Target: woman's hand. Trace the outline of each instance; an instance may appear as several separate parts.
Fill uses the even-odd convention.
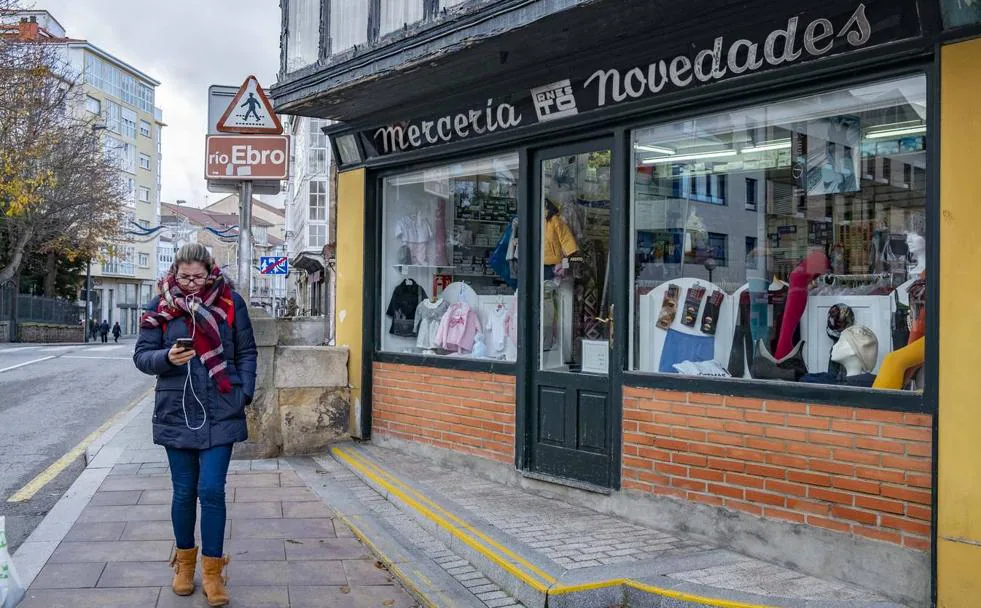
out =
[[[169,361],[176,366],[182,366],[188,363],[196,354],[193,349],[186,349],[179,348],[177,344],[174,344],[168,352],[167,356]]]

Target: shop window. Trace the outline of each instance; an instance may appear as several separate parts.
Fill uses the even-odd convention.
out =
[[[385,178],[383,187],[381,287],[384,301],[380,320],[383,351],[486,360],[517,360],[517,266],[519,225],[517,221],[518,159],[516,153],[461,163]]]
[[[331,41],[331,53],[336,54],[347,50],[356,45],[368,43],[369,14],[372,2],[352,2],[348,0],[330,0],[330,17],[329,30]]]
[[[975,0],[941,0],[941,10],[943,17],[945,27],[952,28],[981,23],[981,4]]]
[[[633,280],[631,369],[635,371],[887,389],[922,390],[924,355],[927,101],[925,77],[915,76],[643,129],[634,133],[632,209]],[[746,188],[744,205],[703,204],[726,196],[719,183]],[[745,255],[730,256],[730,241],[745,244]]]

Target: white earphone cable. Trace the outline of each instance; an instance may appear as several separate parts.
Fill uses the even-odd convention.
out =
[[[186,426],[189,430],[196,431],[204,427],[207,422],[207,412],[205,407],[196,394],[191,377],[191,370],[193,359],[187,363],[187,372],[182,394],[182,408]],[[199,406],[203,414],[203,421],[199,426],[193,427],[190,424],[186,408],[186,397],[187,389],[190,384],[192,395]],[[200,299],[193,295],[187,297],[188,306],[192,322],[192,331],[191,336],[192,342],[196,332],[196,320],[195,313]]]

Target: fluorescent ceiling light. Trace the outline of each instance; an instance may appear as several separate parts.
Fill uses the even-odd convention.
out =
[[[738,153],[734,150],[722,150],[718,151],[692,154],[676,156],[670,156],[643,160],[641,164],[655,164],[679,162],[693,160],[697,160],[735,156]]]
[[[650,152],[668,155],[672,155],[676,154],[676,150],[669,148],[660,146],[643,144],[638,144],[634,146],[635,150]]]
[[[895,128],[876,131],[871,131],[866,133],[866,139],[876,139],[898,137],[912,135],[922,134],[926,133],[926,125],[920,125],[918,126],[914,126],[899,128]]]
[[[791,142],[789,138],[787,139],[775,140],[767,142],[763,142],[757,145],[741,149],[740,152],[744,154],[787,149],[791,148]]]

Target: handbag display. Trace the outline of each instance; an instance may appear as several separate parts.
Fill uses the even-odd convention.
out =
[[[781,380],[793,382],[799,381],[801,377],[808,373],[807,367],[803,357],[803,351],[804,341],[798,342],[785,357],[778,360],[770,352],[763,340],[758,340],[755,344],[750,371],[753,379]]]

